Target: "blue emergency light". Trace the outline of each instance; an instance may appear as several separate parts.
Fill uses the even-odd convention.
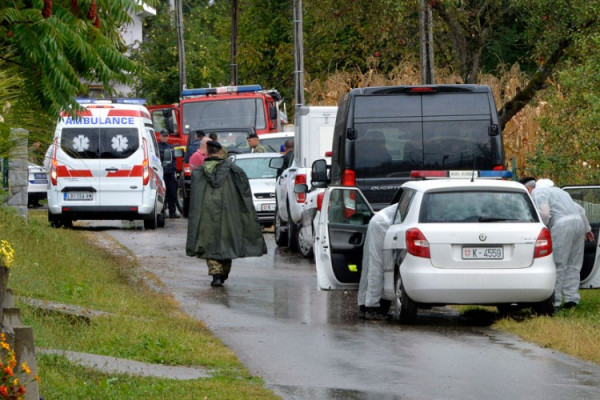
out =
[[[253,85],[227,86],[208,88],[184,89],[181,94],[182,97],[191,96],[195,96],[216,94],[237,93],[245,93],[261,91],[262,90],[262,86],[258,84]]]

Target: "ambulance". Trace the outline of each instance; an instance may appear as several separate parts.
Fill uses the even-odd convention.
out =
[[[57,125],[51,150],[50,180],[48,192],[48,219],[52,227],[71,227],[74,220],[143,220],[146,230],[165,226],[164,213],[165,187],[157,142],[150,114],[144,105],[145,99],[122,99],[77,99],[83,109],[73,116],[63,112]]]

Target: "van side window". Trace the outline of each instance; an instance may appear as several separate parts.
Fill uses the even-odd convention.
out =
[[[148,129],[146,129],[147,136],[149,137],[153,144],[153,150],[154,154],[158,157],[160,157],[159,151],[158,144],[154,130]]]

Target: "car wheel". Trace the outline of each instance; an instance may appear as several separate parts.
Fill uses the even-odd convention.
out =
[[[395,283],[395,299],[399,322],[405,324],[410,324],[416,321],[417,312],[418,308],[416,303],[409,297],[404,289],[402,281],[399,270],[396,272]]]
[[[157,227],[162,228],[165,226],[165,211],[163,208],[163,211],[157,215]]]
[[[280,247],[284,247],[287,246],[287,232],[283,230],[281,218],[278,212],[276,212],[275,219],[275,230],[274,235],[276,244]]]
[[[290,211],[289,207],[289,203],[287,204],[288,222],[287,221],[288,230],[287,235],[288,241],[287,245],[290,250],[294,252],[299,252],[298,235],[299,230],[298,225],[293,222]]]
[[[298,245],[300,254],[305,258],[313,258],[314,253],[313,250],[313,243],[307,239],[307,230],[312,228],[301,227],[298,233]]]
[[[155,205],[150,217],[148,219],[144,219],[144,228],[148,230],[152,230],[156,229],[158,220],[158,215],[157,211],[156,202]]]
[[[553,293],[549,298],[543,301],[538,303],[534,303],[532,306],[532,312],[535,314],[540,315],[553,316],[555,311],[554,303],[555,297]]]
[[[183,214],[184,212],[184,199],[185,195],[182,181],[178,179],[177,192],[176,203],[176,207],[179,212]]]
[[[55,216],[49,212],[48,213],[48,220],[50,224],[51,227],[55,228],[59,228],[62,226],[60,217]]]

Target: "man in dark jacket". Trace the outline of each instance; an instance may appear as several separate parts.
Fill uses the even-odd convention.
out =
[[[174,149],[172,145],[168,143],[169,132],[163,129],[160,134],[160,142],[158,143],[158,147],[161,161],[163,165],[163,177],[165,184],[166,193],[165,198],[165,206],[169,213],[166,217],[173,218],[180,218],[180,215],[176,212],[177,190],[176,167],[176,161],[173,153]],[[171,152],[170,162],[164,163],[164,156],[165,152]]]
[[[222,147],[218,141],[208,141],[207,146],[208,156],[200,167],[193,170],[191,179],[190,202],[186,248],[187,255],[206,259],[209,273],[213,278],[211,286],[222,286],[230,272],[232,259],[244,257],[258,257],[268,253],[253,203],[249,182],[245,172],[231,161],[220,156]]]

